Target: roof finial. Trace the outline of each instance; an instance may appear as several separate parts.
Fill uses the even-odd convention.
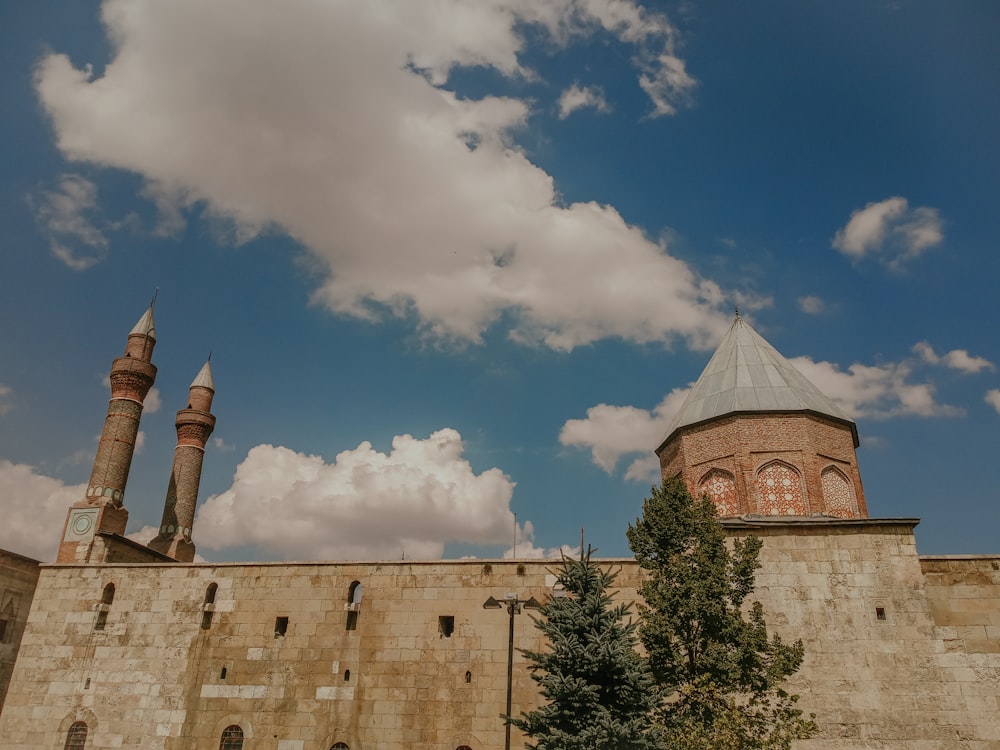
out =
[[[735,316],[738,320],[740,317],[740,312],[738,306],[735,306]]]
[[[210,350],[206,361],[210,363],[212,355],[212,350]]]
[[[155,287],[151,300],[149,307],[152,309],[154,308],[157,299],[159,288]]]

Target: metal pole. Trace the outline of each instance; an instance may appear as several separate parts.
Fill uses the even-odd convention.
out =
[[[510,720],[512,708],[512,680],[513,658],[514,636],[514,618],[515,612],[518,602],[516,600],[508,602],[509,618],[509,636],[508,649],[507,682],[506,715],[508,717],[505,728],[505,750],[510,750],[511,732],[511,725]]]

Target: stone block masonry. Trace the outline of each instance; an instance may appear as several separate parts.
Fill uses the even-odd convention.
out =
[[[484,600],[510,593],[542,599],[553,590],[552,561],[466,561],[237,564],[124,564],[43,566],[0,726],[5,749],[62,747],[72,722],[88,723],[87,747],[216,750],[226,727],[240,725],[250,749],[327,750],[339,741],[354,749],[494,748],[503,746],[508,622],[506,611],[483,609]],[[999,658],[992,621],[996,600],[990,560],[962,563],[953,571],[939,558],[918,559],[910,520],[771,521],[726,521],[729,535],[758,534],[764,541],[756,597],[764,604],[770,628],[784,638],[805,640],[806,662],[789,687],[801,695],[801,707],[817,714],[821,735],[796,745],[797,750],[926,749],[1000,750]],[[539,698],[520,652],[514,654],[513,704],[515,714],[535,706]],[[616,599],[634,601],[641,571],[631,559],[602,561],[620,569]],[[515,647],[533,649],[543,646],[528,612],[515,617]],[[115,586],[103,629],[95,629],[107,584]],[[943,624],[947,612],[969,612],[971,625]],[[940,575],[965,576],[953,598]],[[525,739],[514,731],[513,747],[524,748]],[[360,602],[349,594],[360,583]]]

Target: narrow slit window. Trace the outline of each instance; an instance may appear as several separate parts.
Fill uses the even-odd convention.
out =
[[[875,607],[876,619],[878,621],[886,621],[887,619],[886,609],[883,607]]]
[[[350,681],[351,673],[349,669],[344,670],[344,681],[346,682]]]
[[[285,617],[277,617],[275,622],[274,633],[275,638],[282,637],[286,635],[288,627],[289,619],[286,615]]]
[[[465,674],[465,681],[467,684],[471,683],[472,677],[471,671],[467,671]]]
[[[219,676],[220,680],[225,680],[227,676],[227,667],[223,666],[220,671],[220,675]]]
[[[105,630],[108,616],[108,612],[104,610],[98,612],[95,622],[94,626],[94,630],[99,631]]]

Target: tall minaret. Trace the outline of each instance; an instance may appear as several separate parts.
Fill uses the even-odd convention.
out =
[[[124,506],[124,494],[137,437],[144,399],[155,381],[157,369],[150,361],[156,343],[152,303],[130,332],[124,355],[114,360],[110,374],[111,396],[106,417],[85,498],[71,506],[57,557],[57,562],[92,562],[93,541],[96,533],[105,531],[123,536],[129,515]]]
[[[159,535],[148,544],[150,548],[181,562],[190,562],[194,560],[195,547],[191,536],[206,443],[214,429],[216,418],[210,412],[215,389],[209,360],[202,368],[190,386],[188,407],[177,412],[176,418],[177,444]]]

